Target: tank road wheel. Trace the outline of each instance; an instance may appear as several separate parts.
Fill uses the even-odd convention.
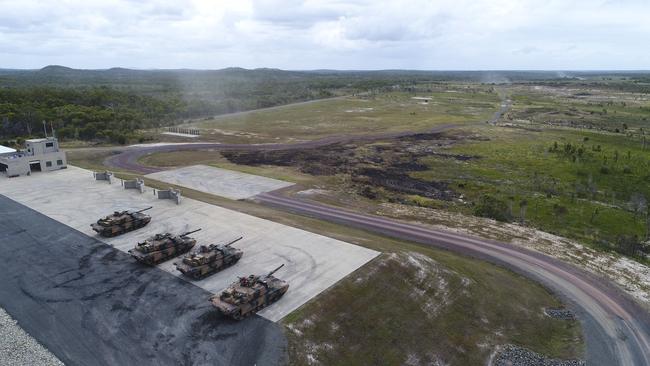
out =
[[[241,310],[238,310],[236,313],[232,314],[233,319],[237,320],[241,320],[243,318],[241,312]]]

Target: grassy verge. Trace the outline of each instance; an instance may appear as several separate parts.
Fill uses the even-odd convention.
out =
[[[576,358],[582,355],[581,337],[578,323],[550,319],[541,313],[544,307],[561,305],[546,290],[495,266],[437,251],[421,248],[408,252],[405,248],[393,247],[404,251],[384,255],[342,281],[335,287],[292,314],[283,321],[288,329],[291,365],[331,365],[424,364],[473,365],[484,364],[496,345],[512,343],[558,358]]]

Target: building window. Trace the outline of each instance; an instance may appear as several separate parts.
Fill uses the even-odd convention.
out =
[[[57,165],[63,165],[63,161],[61,160],[57,160]]]
[[[46,167],[51,167],[52,166],[52,162],[51,161],[47,161],[49,162],[46,162]]]
[[[47,144],[46,142],[46,147],[49,148],[54,146],[54,143],[50,142],[48,142]]]

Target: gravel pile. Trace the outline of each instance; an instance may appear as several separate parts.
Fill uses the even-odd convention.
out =
[[[557,319],[564,320],[575,320],[575,316],[573,312],[571,310],[564,308],[547,308],[543,310],[547,316]]]
[[[38,365],[38,366],[63,365],[56,357],[18,326],[16,321],[7,314],[4,309],[0,308],[0,366],[15,366]]]
[[[565,360],[551,359],[544,356],[520,347],[512,345],[506,345],[496,354],[491,364],[493,366],[584,366],[586,363],[582,360]]]

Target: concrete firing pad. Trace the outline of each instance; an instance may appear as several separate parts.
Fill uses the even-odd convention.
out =
[[[144,228],[113,238],[100,238],[105,242],[123,251],[132,248],[136,242],[156,233],[168,231],[176,233],[197,228],[204,229],[192,235],[201,243],[223,242],[241,236],[245,237],[237,245],[245,252],[238,264],[203,280],[194,282],[198,286],[213,293],[219,292],[241,275],[266,273],[284,262],[285,267],[277,273],[278,277],[289,281],[290,289],[277,303],[262,310],[259,315],[271,320],[277,321],[379,254],[376,251],[202,202],[186,198],[178,206],[170,200],[159,200],[154,197],[150,188],[142,194],[135,190],[123,190],[118,179],[111,185],[104,181],[94,181],[90,171],[70,166],[68,169],[14,178],[0,177],[0,193],[10,198],[90,236],[96,236],[89,226],[93,221],[116,210],[137,209],[153,206],[148,212],[152,217],[151,223]],[[171,260],[158,266],[168,272],[179,276]]]
[[[234,199],[243,199],[251,197],[261,193],[267,192],[293,185],[294,183],[223,169],[202,165],[195,165],[172,170],[163,171],[145,175],[149,178],[164,182],[182,186],[199,191],[224,197]]]

